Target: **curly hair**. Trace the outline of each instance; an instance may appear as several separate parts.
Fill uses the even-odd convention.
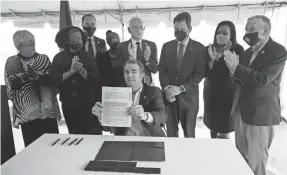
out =
[[[60,30],[57,34],[55,38],[55,41],[60,49],[65,49],[67,48],[67,44],[69,33],[69,31],[73,29],[74,30],[78,30],[81,34],[83,41],[84,44],[86,41],[86,36],[84,32],[79,27],[73,26],[69,26],[67,27],[66,27]]]

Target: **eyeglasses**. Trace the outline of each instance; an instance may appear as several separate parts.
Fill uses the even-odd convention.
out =
[[[138,30],[144,30],[145,28],[146,27],[140,26],[141,27],[135,26],[131,26],[131,28]]]
[[[26,44],[20,44],[18,47],[18,49],[24,49],[30,47],[35,47],[35,43],[30,43]]]
[[[83,39],[81,38],[73,38],[69,40],[72,42],[83,41]]]

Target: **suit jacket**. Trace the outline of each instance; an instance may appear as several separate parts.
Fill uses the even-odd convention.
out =
[[[163,89],[168,85],[174,85],[178,86],[183,85],[186,91],[185,93],[181,93],[180,95],[176,96],[176,100],[180,108],[186,110],[197,110],[192,108],[192,106],[198,106],[198,98],[199,94],[198,85],[201,81],[205,75],[206,59],[206,53],[205,46],[198,42],[191,39],[190,38],[185,51],[184,56],[181,62],[180,68],[178,71],[177,64],[178,64],[177,57],[177,50],[178,40],[173,40],[168,42],[164,44],[162,48],[159,66],[159,78],[162,89]],[[165,104],[170,104],[169,103],[164,96]]]
[[[146,44],[147,45],[151,48],[150,64],[146,64],[146,62],[143,57],[142,57],[140,61],[144,64],[145,68],[145,74],[146,78],[151,82],[147,82],[148,84],[152,82],[151,72],[152,73],[154,74],[158,72],[158,64],[157,47],[155,43],[147,40],[142,39],[142,52],[144,52],[146,48]],[[125,41],[123,42],[118,45],[116,52],[116,59],[112,61],[112,64],[114,68],[119,66],[122,67],[127,60],[129,60],[128,46],[131,41],[131,39],[127,41]],[[126,84],[125,83],[123,76],[122,77],[122,81],[121,79],[122,84]],[[120,73],[123,74],[123,71]]]
[[[160,89],[156,87],[144,84],[140,97],[139,104],[143,106],[145,112],[150,112],[154,119],[154,123],[150,124],[147,123],[143,121],[141,121],[142,126],[146,134],[145,136],[165,137],[165,134],[162,129],[160,125],[165,123],[167,118],[165,112],[165,108],[162,97],[162,93]],[[115,136],[116,135],[125,135],[126,129],[127,128],[116,128]]]
[[[94,56],[95,61],[96,61],[105,54],[106,50],[107,52],[106,44],[105,40],[102,39],[95,36],[93,36],[94,38],[94,40],[97,52],[96,53],[95,58]],[[87,39],[86,42],[89,42]],[[85,44],[84,47],[86,44],[85,42]]]
[[[244,52],[243,57],[240,61],[233,76],[238,85],[232,109],[231,114],[234,114],[235,109],[238,103],[239,105],[242,119],[246,124],[260,126],[265,126],[276,125],[280,123],[281,112],[280,99],[279,97],[282,72],[284,68],[287,57],[287,53],[285,48],[281,45],[274,41],[270,38],[266,44],[258,54],[250,66],[249,67],[249,63],[252,55],[251,47]]]
[[[88,78],[84,79],[78,72],[69,77],[66,81],[62,81],[63,73],[69,71],[72,63],[72,59],[73,55],[65,50],[56,55],[53,60],[52,64],[49,71],[49,75],[51,76],[53,83],[58,89],[60,92],[60,99],[63,105],[67,106],[88,105],[92,105],[96,101],[100,100],[98,92],[99,86],[99,75],[96,63],[92,58],[91,54],[85,51],[80,52],[78,56],[80,61],[83,65],[83,67],[87,70]]]

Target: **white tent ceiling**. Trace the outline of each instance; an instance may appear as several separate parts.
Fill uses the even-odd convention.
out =
[[[135,0],[123,1],[108,0],[104,1],[94,0],[69,0],[74,25],[79,25],[82,16],[86,13],[91,13],[96,16],[98,26],[113,27],[118,27],[120,24],[120,15],[123,15],[124,22],[127,23],[130,17],[137,15],[143,18],[147,26],[153,26],[158,25],[160,21],[165,22],[168,26],[172,26],[172,20],[176,14],[182,11],[187,11],[191,13],[193,21],[192,20],[193,25],[198,25],[203,18],[209,23],[217,23],[223,20],[230,20],[239,23],[243,23],[246,18],[256,14],[261,14],[287,5],[287,1],[274,1],[252,0],[223,0],[219,1],[215,0],[211,1],[189,0],[173,0],[165,1],[159,0],[151,1],[153,0],[139,1]],[[59,18],[60,0],[45,1],[41,0],[19,1],[2,0],[1,5],[1,12],[2,20],[0,21],[12,20],[15,26],[22,27],[28,26],[39,27],[43,27],[46,22],[49,22],[53,28],[58,28]]]

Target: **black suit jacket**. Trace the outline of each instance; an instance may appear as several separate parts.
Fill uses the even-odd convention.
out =
[[[165,137],[165,134],[162,129],[160,125],[165,123],[167,116],[166,118],[165,108],[162,97],[162,93],[160,89],[156,87],[152,86],[144,85],[141,93],[140,98],[139,104],[143,106],[145,112],[150,112],[154,119],[154,123],[150,124],[147,123],[143,121],[141,123],[145,133],[146,133],[145,137],[146,136]],[[116,128],[115,136],[116,135],[125,135],[126,129],[127,128]]]
[[[146,48],[146,45],[148,45],[151,49],[150,63],[148,64],[147,65],[143,57],[140,61],[144,64],[145,68],[145,76],[149,78],[152,82],[151,72],[152,73],[154,74],[158,72],[158,64],[157,47],[155,43],[147,40],[142,39],[142,51],[144,52]],[[114,68],[119,66],[122,67],[127,60],[129,60],[128,46],[131,41],[131,38],[130,40],[122,42],[117,46],[116,55],[116,59],[112,61],[112,64]],[[125,83],[123,76],[122,77],[122,81],[121,79],[122,84],[126,84]],[[123,74],[123,71],[120,73]]]
[[[287,57],[287,53],[285,48],[281,45],[274,41],[270,38],[269,40],[263,48],[249,67],[249,63],[251,58],[252,52],[251,48],[247,49],[244,53],[243,57],[240,62],[233,76],[238,85],[234,101],[232,111],[233,115],[237,104],[239,104],[242,119],[246,124],[260,126],[265,126],[276,125],[280,123],[281,111],[280,100],[279,96],[280,92],[280,84],[281,80],[282,72],[284,68]]]
[[[205,46],[198,42],[191,39],[190,38],[188,44],[181,62],[180,68],[178,71],[177,64],[178,64],[177,57],[177,50],[178,40],[173,40],[168,42],[164,44],[162,48],[159,66],[159,78],[162,89],[163,89],[168,85],[174,85],[178,86],[183,85],[186,91],[186,92],[176,96],[176,100],[177,100],[180,108],[186,110],[193,110],[192,106],[198,106],[198,98],[199,94],[198,85],[201,81],[205,75],[206,59],[206,55]],[[166,103],[169,104],[165,97],[164,98]]]
[[[95,58],[94,56],[95,61],[96,61],[105,54],[106,50],[107,52],[106,44],[105,40],[102,39],[95,36],[93,36],[94,38],[94,40],[97,52],[96,53]],[[90,41],[86,40],[86,42],[88,42]],[[86,46],[86,43],[85,44],[84,46]]]

